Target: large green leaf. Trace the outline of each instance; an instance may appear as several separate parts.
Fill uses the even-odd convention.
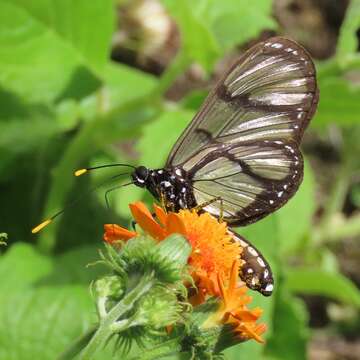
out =
[[[360,307],[360,292],[351,281],[340,273],[326,272],[317,269],[301,268],[289,269],[286,272],[286,286],[292,291],[297,293],[313,295],[319,295],[328,296],[332,299]]]
[[[304,179],[296,195],[282,208],[276,212],[276,217],[278,222],[279,232],[279,242],[281,247],[281,251],[284,252],[294,251],[300,245],[299,242],[303,239],[305,234],[309,232],[312,223],[312,219],[316,206],[314,199],[315,193],[314,178],[311,167],[305,162],[304,175]]]
[[[0,297],[6,297],[6,293],[13,291],[32,286],[43,278],[51,273],[53,267],[52,260],[38,253],[33,246],[23,243],[18,243],[11,246],[5,255],[0,258],[0,276],[1,280],[0,285]]]
[[[19,101],[16,108],[8,107],[7,101],[11,100],[15,101],[11,94],[0,91],[0,107],[8,108],[0,116],[0,151],[1,155],[0,172],[0,177],[4,176],[9,178],[9,174],[15,169],[13,165],[19,160],[19,155],[28,154],[34,150],[38,150],[44,147],[51,136],[57,133],[60,127],[56,119],[56,114],[49,108],[45,106],[28,105]]]
[[[327,126],[328,124],[335,123],[341,126],[345,126],[359,123],[360,103],[359,101],[360,91],[359,87],[354,86],[344,79],[340,77],[325,77],[321,78],[319,83],[320,91],[320,99],[317,112],[311,124],[314,128]]]
[[[76,338],[86,331],[95,321],[94,310],[87,287],[72,286],[64,287],[44,287],[7,293],[6,296],[1,296],[0,324],[0,358],[9,360],[54,359]]]
[[[83,0],[72,1],[68,0],[38,0],[34,1],[22,0],[11,1],[3,0],[0,3],[0,85],[31,101],[52,101],[65,91],[68,86],[72,86],[75,77],[77,87],[87,85],[88,89],[82,89],[83,92],[93,90],[97,78],[101,78],[101,71],[107,60],[110,41],[114,26],[113,4],[111,0],[94,0],[90,2]]]
[[[306,348],[309,332],[306,325],[308,320],[307,317],[306,309],[302,301],[290,295],[281,284],[280,288],[276,295],[273,326],[273,333],[266,345],[265,355],[273,359],[282,359],[303,360],[307,359],[307,353]]]

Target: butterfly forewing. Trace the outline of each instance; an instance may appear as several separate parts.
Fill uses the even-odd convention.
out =
[[[239,59],[209,95],[198,113],[176,143],[168,159],[167,167],[179,166],[187,171],[193,183],[194,196],[198,205],[217,197],[222,197],[225,220],[234,225],[244,225],[255,221],[265,216],[281,206],[294,194],[302,179],[303,163],[298,147],[303,133],[316,108],[318,97],[314,66],[307,52],[295,42],[282,38],[273,38],[252,48]],[[213,203],[204,209],[215,215],[219,215],[220,204]]]

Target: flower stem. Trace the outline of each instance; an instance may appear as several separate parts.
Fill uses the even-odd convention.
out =
[[[138,354],[134,357],[130,358],[130,360],[153,360],[158,359],[162,357],[180,353],[182,349],[181,348],[180,340],[182,340],[178,337],[173,339],[172,339],[165,342],[155,347],[148,349],[146,349],[143,353],[139,354]]]
[[[83,335],[74,341],[57,359],[58,360],[68,360],[74,358],[89,342],[95,333],[97,329],[97,326],[93,326]]]
[[[145,274],[134,288],[116,305],[109,312],[101,321],[97,330],[81,354],[80,358],[83,360],[88,360],[92,358],[97,350],[105,344],[114,332],[114,325],[118,320],[122,316],[133,307],[133,305],[137,300],[151,289],[155,282],[154,273]],[[128,327],[125,327],[121,330],[124,330]]]

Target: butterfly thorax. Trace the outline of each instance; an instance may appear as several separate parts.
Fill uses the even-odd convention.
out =
[[[164,205],[167,210],[174,211],[178,211],[182,209],[187,209],[195,207],[197,204],[193,194],[192,185],[187,173],[179,167],[159,169],[151,169],[141,166],[136,168],[132,176],[134,184],[140,187],[146,187],[154,197]]]

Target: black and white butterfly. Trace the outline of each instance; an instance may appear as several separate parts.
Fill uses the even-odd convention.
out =
[[[222,217],[230,227],[247,225],[257,221],[283,206],[294,194],[302,181],[303,173],[303,161],[299,147],[304,131],[315,112],[319,96],[314,65],[309,55],[300,45],[286,38],[276,37],[256,45],[246,52],[225,74],[210,93],[197,114],[184,131],[171,151],[164,168],[155,170],[140,166],[135,168],[131,165],[121,164],[107,165],[78,170],[75,174],[80,175],[91,169],[112,166],[126,166],[134,168],[131,183],[148,189],[154,197],[162,202],[168,210],[175,211],[199,207],[216,217]],[[274,281],[269,264],[258,250],[245,239],[229,229],[234,241],[241,243],[243,250],[241,255],[243,263],[239,276],[249,287],[267,296],[272,294]],[[33,229],[33,233],[38,232],[64,211],[62,210]]]
[[[132,175],[133,183],[138,186],[147,188],[155,198],[162,199],[167,209],[176,211],[186,208],[193,208],[205,203],[204,210],[216,217],[223,213],[223,219],[231,226],[243,226],[257,221],[281,207],[293,196],[302,181],[303,173],[303,161],[299,146],[304,131],[315,112],[319,96],[314,65],[309,55],[300,45],[286,38],[276,37],[256,45],[249,50],[236,62],[211,91],[197,114],[182,134],[171,151],[164,168],[154,170],[141,166],[136,168]],[[264,295],[271,295],[273,288],[273,278],[269,264],[257,249],[246,240],[232,231],[234,241],[240,242],[244,249],[242,256],[244,263],[240,277],[249,287],[260,292]]]

